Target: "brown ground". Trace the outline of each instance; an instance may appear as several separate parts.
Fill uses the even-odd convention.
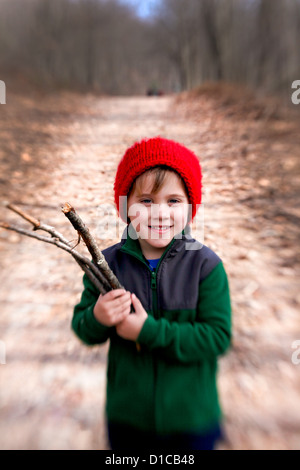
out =
[[[292,353],[300,359],[292,345],[294,341],[300,340],[298,279],[300,268],[298,245],[300,212],[299,208],[300,166],[298,122],[271,105],[260,104],[244,93],[235,94],[229,88],[208,88],[176,101],[171,97],[149,98],[144,97],[108,98],[61,93],[49,95],[8,93],[7,104],[0,107],[1,172],[0,177],[0,200],[17,203],[25,210],[56,227],[70,239],[76,236],[60,210],[61,203],[72,203],[98,239],[101,248],[118,241],[119,233],[103,214],[103,207],[108,210],[113,202],[113,180],[118,161],[127,147],[142,137],[160,135],[182,142],[200,155],[204,176],[204,242],[223,258],[230,280],[233,307],[234,339],[231,352],[220,360],[219,386],[225,417],[226,441],[219,445],[221,449],[300,449],[300,365],[292,363]],[[88,348],[82,345],[70,330],[73,305],[79,301],[82,288],[82,273],[71,257],[57,248],[1,229],[0,234],[1,289],[0,346],[6,350],[5,363],[0,365],[0,449],[106,449],[104,414],[106,346]],[[28,225],[1,205],[1,218],[24,226]],[[194,221],[194,236],[203,239],[202,222]],[[102,240],[103,225],[109,228],[108,239]]]

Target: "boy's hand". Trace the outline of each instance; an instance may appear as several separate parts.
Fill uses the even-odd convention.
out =
[[[119,336],[127,340],[136,341],[143,326],[146,319],[147,319],[148,315],[142,305],[140,301],[135,295],[136,294],[131,294],[132,303],[135,311],[136,312],[129,315],[116,326],[116,330]]]
[[[102,325],[110,327],[116,325],[123,320],[130,314],[131,298],[130,292],[123,289],[115,289],[110,291],[104,295],[100,294],[100,295],[94,308],[94,313],[95,317]]]

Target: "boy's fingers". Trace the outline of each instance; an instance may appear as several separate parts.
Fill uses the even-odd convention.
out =
[[[116,315],[114,318],[114,323],[117,324],[124,320],[130,313],[130,309],[126,309]]]
[[[123,306],[125,302],[129,300],[131,296],[130,297],[130,292],[125,291],[120,295],[111,297],[107,297],[107,301],[109,302],[110,309],[111,308],[115,309]]]
[[[108,300],[113,300],[124,295],[127,291],[124,289],[114,289],[110,291],[106,294],[107,301]]]
[[[119,297],[114,301],[116,305],[120,306],[125,305],[123,304],[129,301],[130,301],[131,297],[129,292],[126,292],[125,295],[120,296],[122,297]]]
[[[113,316],[112,321],[113,325],[117,326],[120,322],[121,322],[128,316],[130,312],[129,308],[127,309],[123,309],[123,310],[119,312],[115,312]]]
[[[118,314],[123,312],[123,311],[128,309],[130,307],[131,303],[130,297],[129,300],[126,301],[119,305],[114,308],[114,314]]]
[[[131,294],[131,296],[132,302],[135,308],[143,308],[142,304],[138,298],[135,294]]]

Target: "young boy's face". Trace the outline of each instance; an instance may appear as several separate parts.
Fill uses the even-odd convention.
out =
[[[188,219],[189,207],[189,202],[187,193],[182,179],[175,172],[167,171],[165,179],[159,190],[155,193],[151,192],[154,180],[154,176],[150,174],[144,177],[142,192],[138,192],[136,187],[132,190],[127,201],[128,207],[128,216],[139,238],[141,248],[145,257],[149,259],[159,258],[163,253],[167,245],[170,243],[174,236],[182,232],[186,225]]]

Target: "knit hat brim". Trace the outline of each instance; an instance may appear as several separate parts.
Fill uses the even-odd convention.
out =
[[[158,137],[146,139],[136,143],[126,151],[118,166],[114,186],[114,193],[115,203],[120,216],[124,222],[127,222],[127,213],[123,203],[120,204],[120,198],[124,203],[131,187],[136,178],[146,171],[156,166],[163,165],[175,170],[182,177],[188,192],[189,202],[192,206],[191,220],[193,219],[201,202],[201,187],[202,177],[200,164],[196,155],[184,146],[174,141]]]

